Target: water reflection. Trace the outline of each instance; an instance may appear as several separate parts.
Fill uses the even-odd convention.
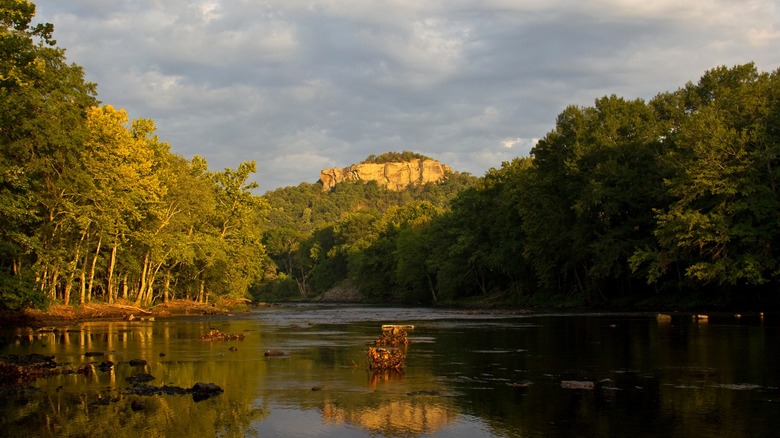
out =
[[[442,431],[454,421],[458,414],[454,413],[452,407],[425,400],[413,399],[409,400],[388,402],[376,407],[364,407],[360,409],[349,409],[339,406],[335,401],[329,401],[325,403],[322,410],[324,421],[330,423],[356,425],[372,433],[396,436],[408,436],[426,434]]]
[[[539,315],[475,314],[447,310],[308,306],[268,309],[233,318],[213,317],[200,319],[87,323],[41,331],[22,329],[2,334],[0,356],[34,354],[55,356],[57,363],[91,367],[92,373],[58,375],[0,389],[1,429],[5,435],[44,436],[89,436],[110,431],[112,436],[435,436],[488,436],[567,435],[580,436],[651,435],[767,436],[773,434],[772,420],[780,410],[780,349],[778,328],[771,317],[711,315],[706,319],[679,314],[659,319],[655,314]],[[385,323],[414,324],[405,372],[370,373],[366,367],[366,350]],[[214,383],[225,390],[221,395],[197,403],[190,397],[168,395],[147,397],[129,394],[127,378],[141,374],[153,375],[152,385],[188,388],[197,382]],[[198,342],[198,337],[214,328],[226,333],[244,333],[242,341]],[[265,350],[283,350],[284,357],[264,357]],[[131,366],[132,359],[144,359],[145,365]],[[103,371],[103,362],[115,364]]]

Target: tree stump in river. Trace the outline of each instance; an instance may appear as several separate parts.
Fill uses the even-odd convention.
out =
[[[369,369],[376,372],[381,371],[393,370],[394,371],[402,371],[405,366],[405,354],[400,350],[390,350],[383,348],[377,348],[369,347],[368,356]]]
[[[408,345],[408,335],[405,329],[413,329],[413,326],[407,325],[383,325],[381,336],[373,342],[378,348],[369,347],[368,354],[368,359],[369,369],[375,372],[386,371],[395,371],[399,372],[404,369],[406,356],[405,350]],[[382,348],[378,346],[387,347],[394,347],[394,349]]]
[[[408,334],[404,328],[413,326],[384,325],[382,328],[382,333],[379,339],[375,340],[375,345],[382,346],[391,346],[395,347],[408,345]]]

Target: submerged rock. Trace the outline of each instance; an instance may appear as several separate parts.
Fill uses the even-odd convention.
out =
[[[82,365],[76,368],[69,367],[68,364],[59,364],[55,361],[54,356],[47,356],[33,353],[28,355],[9,355],[0,357],[0,383],[17,383],[22,381],[31,380],[41,377],[62,374],[89,374],[93,371],[90,365]]]
[[[140,374],[126,377],[125,380],[130,383],[143,383],[151,381],[155,379],[155,377],[149,374]]]
[[[163,395],[184,395],[189,393],[189,390],[179,387],[166,385],[162,386],[157,386],[145,384],[136,384],[124,390],[126,394],[146,396]]]
[[[168,395],[182,395],[191,394],[195,402],[199,402],[223,393],[224,389],[213,383],[205,383],[199,382],[194,384],[192,388],[187,389],[180,387],[167,385],[157,386],[146,384],[136,384],[122,391],[126,394],[145,396]]]
[[[592,390],[595,389],[595,383],[591,381],[561,381],[561,388],[566,389]]]
[[[198,402],[220,394],[224,392],[222,388],[215,384],[211,383],[206,383],[198,382],[190,389],[194,401]]]
[[[199,337],[197,341],[215,341],[238,340],[244,340],[244,334],[236,334],[224,333],[216,329],[212,329],[207,333]]]

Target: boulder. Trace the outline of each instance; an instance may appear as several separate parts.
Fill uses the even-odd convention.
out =
[[[197,402],[201,401],[220,394],[224,392],[222,388],[217,385],[213,383],[204,383],[198,382],[192,387],[190,391],[192,394],[193,400]]]

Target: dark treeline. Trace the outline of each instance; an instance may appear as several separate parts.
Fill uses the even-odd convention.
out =
[[[261,197],[251,194],[256,185],[247,181],[256,168],[253,162],[242,163],[237,169],[211,173],[202,158],[186,159],[170,152],[169,145],[156,137],[154,121],[143,119],[128,121],[126,112],[97,102],[95,84],[86,82],[81,67],[67,64],[63,50],[54,45],[52,24],[31,25],[36,6],[22,0],[0,3],[0,223],[0,307],[13,308],[57,302],[70,304],[83,303],[96,299],[111,302],[121,298],[143,306],[172,297],[188,297],[202,302],[216,296],[244,296],[251,282],[258,280],[268,262],[260,242],[266,210]]]
[[[777,72],[763,73],[751,64],[716,68],[674,92],[662,93],[648,102],[611,96],[597,99],[592,107],[568,107],[558,116],[555,128],[535,145],[530,156],[505,163],[462,190],[448,203],[421,197],[383,209],[373,208],[369,200],[388,195],[381,191],[366,195],[364,204],[341,203],[341,216],[312,225],[313,210],[323,196],[336,199],[345,185],[324,196],[314,188],[288,188],[268,195],[272,206],[303,196],[304,208],[288,206],[298,214],[272,226],[265,237],[267,249],[279,269],[275,280],[256,292],[262,295],[298,292],[304,299],[334,286],[355,287],[371,300],[416,303],[449,303],[495,299],[504,304],[659,306],[764,306],[778,302],[780,227],[777,183],[780,160],[780,79]]]

